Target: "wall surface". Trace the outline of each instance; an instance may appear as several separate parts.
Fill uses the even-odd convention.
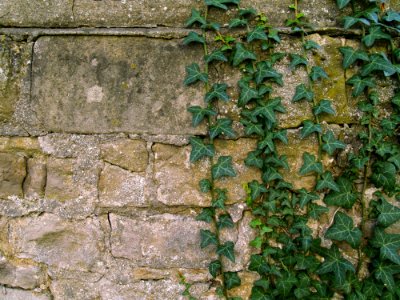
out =
[[[193,165],[189,161],[188,138],[194,134],[205,134],[205,127],[193,128],[187,107],[204,103],[200,87],[184,87],[185,66],[202,58],[201,48],[183,45],[182,40],[188,31],[183,26],[193,7],[201,7],[202,1],[174,0],[139,1],[135,0],[1,0],[0,5],[0,283],[0,298],[10,300],[89,299],[184,299],[178,274],[183,274],[188,282],[193,283],[191,294],[201,299],[214,299],[215,289],[211,286],[207,266],[214,257],[213,251],[199,250],[199,231],[205,224],[194,219],[202,207],[209,206],[211,199],[199,192],[198,183],[210,170],[210,164],[205,160]],[[302,10],[316,27],[314,34],[307,36],[322,46],[317,57],[332,80],[332,85],[316,87],[316,94],[333,99],[337,115],[323,121],[345,140],[351,139],[352,131],[348,128],[358,117],[345,81],[348,76],[341,68],[342,58],[336,47],[353,43],[343,37],[337,27],[341,15],[333,0],[304,0]],[[242,286],[231,293],[247,299],[256,275],[246,269],[253,250],[248,244],[255,236],[248,224],[252,218],[244,203],[245,195],[242,184],[260,176],[254,169],[244,167],[243,160],[255,144],[255,140],[241,137],[235,140],[217,140],[216,146],[220,155],[232,155],[238,178],[220,183],[221,187],[229,187],[229,209],[236,227],[223,231],[223,236],[235,241],[236,264],[226,262],[228,270],[240,271]],[[316,153],[316,143],[299,139],[298,127],[312,112],[298,105],[280,120],[281,126],[289,129],[290,145],[281,147],[280,152],[287,154],[292,169],[297,171],[301,164],[298,147]],[[274,26],[283,27],[291,1],[242,0],[244,6],[253,6],[266,14]],[[284,76],[285,86],[274,90],[287,105],[293,96],[296,83],[303,81],[307,75],[300,72],[292,74],[288,67],[289,60],[285,59],[276,67]],[[225,80],[231,86],[228,90],[233,102],[237,98],[236,75],[229,69],[211,76]],[[300,40],[284,33],[278,50],[301,49]],[[313,184],[314,178],[297,178],[296,171],[286,176],[297,187],[307,187]],[[237,121],[238,115],[232,103],[227,103],[220,109]],[[335,172],[335,162],[327,161],[326,166]],[[240,124],[236,121],[235,128],[240,132]]]

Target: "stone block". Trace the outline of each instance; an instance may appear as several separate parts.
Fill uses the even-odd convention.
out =
[[[200,229],[207,229],[207,225],[203,222],[195,221],[193,217],[173,215],[169,214],[156,215],[145,218],[138,219],[134,219],[113,214],[110,214],[111,230],[111,252],[114,257],[125,258],[142,267],[167,268],[172,268],[176,267],[185,268],[205,268],[210,261],[215,258],[215,249],[211,250],[212,246],[205,249],[200,249]]]
[[[104,235],[100,227],[100,223],[97,219],[87,218],[83,220],[79,220],[69,221],[52,214],[45,213],[37,217],[29,217],[11,221],[9,229],[9,241],[13,248],[17,258],[28,258],[48,265],[57,269],[80,270],[85,271],[94,269],[101,263],[102,255],[101,253],[104,249]]]
[[[45,159],[41,158],[29,158],[27,164],[28,174],[23,184],[24,192],[25,197],[31,197],[35,198],[43,196],[46,183],[47,172],[46,163]]]
[[[49,295],[37,293],[32,291],[18,289],[14,289],[6,287],[2,287],[0,290],[0,297],[1,299],[14,300],[48,300],[52,299]]]
[[[101,158],[105,161],[112,164],[128,170],[134,172],[145,172],[148,162],[148,154],[145,141],[125,139],[121,140],[112,141],[101,145]]]
[[[146,206],[146,201],[144,195],[144,189],[146,180],[144,176],[136,173],[133,173],[112,165],[106,164],[100,175],[99,184],[99,193],[100,205],[104,207],[112,207],[135,206],[141,207],[142,206]]]
[[[52,132],[105,133],[117,132],[163,134],[185,134],[202,133],[204,129],[191,127],[191,115],[187,110],[188,106],[203,104],[203,96],[199,89],[192,87],[184,87],[183,82],[186,72],[184,67],[202,58],[200,47],[184,47],[180,40],[168,40],[137,37],[41,37],[35,44],[33,70],[32,106],[45,129]]]
[[[8,153],[0,153],[0,198],[6,198],[9,196],[15,195],[19,197],[23,196],[22,184],[26,175],[26,165],[25,158],[19,155]]]
[[[30,155],[40,153],[41,149],[37,138],[25,137],[0,137],[0,151],[3,152],[10,152],[14,153],[18,152],[25,153]]]

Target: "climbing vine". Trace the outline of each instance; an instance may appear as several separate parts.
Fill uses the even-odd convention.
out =
[[[347,144],[339,138],[340,134],[326,120],[335,113],[335,99],[320,98],[314,87],[330,84],[329,72],[317,64],[322,46],[309,38],[308,33],[313,27],[299,7],[300,0],[294,0],[289,9],[293,12],[284,25],[290,28],[290,36],[296,36],[301,42],[301,50],[285,53],[275,51],[282,38],[278,30],[270,26],[266,16],[252,8],[240,7],[240,0],[204,0],[204,9],[193,10],[185,26],[195,28],[184,40],[184,44],[204,49],[202,64],[194,63],[186,67],[185,85],[200,84],[204,85],[204,106],[190,106],[193,126],[207,125],[207,135],[191,137],[191,162],[210,160],[211,173],[199,182],[199,189],[211,197],[211,206],[203,209],[196,219],[208,223],[207,228],[200,231],[201,248],[213,247],[216,258],[209,265],[209,272],[213,279],[219,296],[226,299],[241,299],[230,295],[230,290],[241,285],[239,273],[229,271],[225,265],[228,260],[235,262],[234,242],[222,238],[223,231],[235,225],[227,209],[228,191],[217,187],[220,179],[237,176],[231,157],[218,154],[214,141],[218,138],[236,138],[242,135],[257,139],[257,147],[247,154],[246,167],[259,169],[261,177],[245,184],[247,209],[252,212],[253,219],[249,224],[258,234],[250,243],[257,254],[251,255],[248,270],[258,273],[259,279],[254,282],[250,299],[330,299],[336,297],[351,299],[400,299],[400,234],[390,232],[390,226],[400,220],[400,209],[395,202],[400,200],[399,174],[400,166],[399,128],[400,120],[400,50],[396,38],[400,33],[400,13],[388,9],[384,1],[337,0],[338,9],[347,9],[353,13],[343,18],[344,30],[351,30],[353,43],[338,48],[336,52],[341,53],[343,70],[348,78],[346,82],[357,104],[359,118],[352,128],[358,135]],[[306,80],[296,86],[291,104],[308,106],[312,116],[303,121],[296,137],[317,144],[315,151],[300,153],[303,160],[300,170],[290,170],[287,156],[278,151],[289,142],[288,131],[280,127],[279,120],[291,107],[283,106],[281,98],[276,96],[276,87],[286,85],[277,65],[286,62],[291,73],[306,72]],[[228,91],[237,88],[240,95],[233,100],[240,111],[240,122],[243,132],[235,132],[232,120],[220,112],[221,103],[231,102]],[[215,79],[211,82],[209,70],[219,68],[226,63],[241,72],[236,87]],[[311,189],[296,188],[286,179],[289,172],[313,179],[314,183]],[[212,19],[211,14],[216,13],[221,19],[221,12],[230,11],[229,28],[224,28]],[[326,229],[317,233],[310,226],[325,216],[329,219]],[[324,162],[337,160],[339,154],[347,159],[340,171]],[[185,282],[185,294],[193,298],[189,291],[190,285]],[[379,91],[385,85],[388,93]]]

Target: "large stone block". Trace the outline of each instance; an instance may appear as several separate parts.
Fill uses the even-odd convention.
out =
[[[49,295],[37,293],[30,291],[18,289],[14,289],[5,287],[0,288],[0,297],[1,299],[14,300],[48,300],[52,299]]]
[[[25,197],[31,197],[35,198],[39,197],[43,197],[45,188],[46,182],[47,173],[46,162],[44,158],[36,157],[38,158],[30,158],[27,162],[27,166],[28,174],[23,184],[24,192]]]
[[[179,40],[167,40],[136,37],[43,37],[36,42],[33,66],[33,107],[46,130],[56,132],[97,133],[122,132],[161,134],[189,134],[202,132],[200,128],[195,129],[191,127],[191,116],[187,111],[188,106],[203,103],[202,93],[194,87],[184,87],[185,66],[201,58],[201,48],[184,47]]]
[[[22,184],[26,175],[26,165],[25,158],[22,156],[9,153],[0,153],[0,198],[5,198],[9,196],[15,195],[21,197],[23,196]]]
[[[113,257],[125,258],[130,260],[137,265],[158,268],[171,268],[175,267],[188,268],[205,268],[210,261],[215,258],[215,250],[206,249],[200,250],[200,229],[208,229],[204,222],[195,221],[193,217],[172,215],[168,214],[156,215],[140,219],[133,219],[113,214],[110,214],[111,230],[111,249]]]

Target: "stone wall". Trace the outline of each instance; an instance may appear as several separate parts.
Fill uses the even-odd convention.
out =
[[[183,25],[192,8],[202,5],[201,1],[173,0],[140,1],[132,0],[1,0],[0,7],[0,284],[0,298],[17,300],[78,299],[184,299],[178,274],[183,274],[188,282],[193,283],[191,294],[202,299],[214,299],[215,291],[206,267],[214,257],[213,251],[201,251],[199,245],[199,230],[206,227],[194,219],[201,208],[210,205],[211,200],[198,191],[198,180],[208,174],[210,166],[206,160],[194,165],[189,162],[188,136],[205,133],[205,127],[193,129],[187,107],[203,103],[202,91],[196,87],[184,88],[185,66],[201,59],[201,48],[183,46],[182,39],[188,32]],[[356,121],[357,114],[345,83],[346,75],[340,66],[342,57],[335,48],[350,43],[336,27],[341,16],[333,0],[303,0],[303,11],[316,26],[315,33],[308,37],[323,46],[317,57],[333,80],[331,85],[317,88],[316,92],[333,98],[337,115],[324,123],[345,139],[351,139],[350,125]],[[245,194],[242,184],[260,176],[254,169],[244,167],[243,160],[256,143],[252,139],[240,137],[236,140],[217,140],[216,147],[221,155],[232,155],[238,178],[219,183],[229,189],[229,209],[236,227],[223,231],[221,236],[235,241],[236,264],[226,262],[227,270],[240,271],[243,284],[231,294],[248,298],[255,275],[246,269],[252,250],[248,244],[255,236],[248,225],[251,217],[244,203]],[[287,175],[296,187],[307,187],[313,183],[313,178],[298,179],[295,174],[302,163],[297,148],[317,152],[316,142],[299,141],[298,128],[311,112],[299,106],[280,120],[282,126],[289,129],[290,145],[282,145],[280,151],[287,154],[293,172]],[[274,26],[282,27],[288,13],[289,0],[276,1],[242,0],[244,6],[252,5],[266,14]],[[286,59],[277,67],[284,75],[285,86],[275,91],[288,104],[293,96],[296,83],[305,79],[306,73],[291,74]],[[233,100],[236,96],[235,75],[229,70],[211,76],[222,78],[231,85],[229,92]],[[280,51],[300,49],[300,40],[284,34]],[[237,112],[229,102],[220,109],[237,121]],[[336,162],[327,161],[326,165],[335,172]],[[235,124],[239,133],[241,125]]]

